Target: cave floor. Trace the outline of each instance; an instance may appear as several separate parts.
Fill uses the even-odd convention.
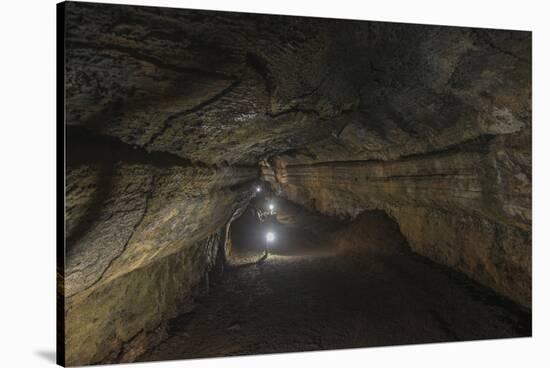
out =
[[[345,348],[531,336],[531,315],[457,273],[411,253],[391,255],[348,255],[307,257],[271,256],[260,264],[243,265],[226,270],[223,279],[211,288],[209,294],[201,298],[193,311],[178,317],[170,322],[169,337],[140,357],[139,361],[147,361]]]

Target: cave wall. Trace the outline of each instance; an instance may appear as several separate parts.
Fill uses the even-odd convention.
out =
[[[280,195],[323,213],[353,218],[365,210],[382,209],[395,219],[413,250],[438,262],[460,270],[472,278],[525,306],[531,306],[531,42],[529,32],[410,26],[407,34],[401,27],[376,24],[364,49],[373,52],[365,58],[371,73],[364,79],[357,77],[359,85],[357,107],[348,113],[340,130],[326,138],[274,157],[261,163],[264,177]]]
[[[180,158],[169,155],[151,154],[107,137],[93,135],[70,127],[67,131],[66,206],[66,259],[64,276],[66,343],[66,358],[69,365],[123,361],[131,361],[154,341],[162,338],[166,320],[185,310],[193,307],[193,296],[210,271],[218,267],[225,242],[225,225],[241,208],[245,208],[252,193],[252,182],[258,175],[257,168],[203,167],[191,165]]]
[[[66,124],[110,136],[150,152],[167,152],[192,161],[206,164],[255,165],[260,158],[320,139],[334,130],[335,123],[329,119],[349,108],[356,95],[349,87],[339,88],[326,97],[313,94],[322,82],[329,91],[335,82],[328,83],[327,42],[331,36],[323,21],[317,19],[148,7],[93,4],[67,2],[66,7]]]
[[[361,257],[389,257],[402,254],[410,251],[405,238],[396,222],[383,211],[379,210],[367,210],[362,212],[351,221],[347,221],[333,231],[327,234],[327,240],[336,246],[340,253],[352,253],[356,256]]]
[[[66,359],[68,365],[97,364],[131,362],[166,337],[166,322],[182,313],[189,312],[195,307],[194,301],[196,297],[208,292],[209,273],[215,270],[219,247],[223,247],[224,238],[222,229],[203,240],[184,247],[178,251],[118,277],[102,283],[95,287],[69,298],[66,310]]]
[[[531,306],[531,177],[530,134],[521,133],[479,137],[445,150],[407,156],[393,160],[362,160],[317,162],[311,158],[301,163],[294,157],[284,155],[263,163],[263,177],[272,184],[280,194],[307,207],[326,214],[353,218],[367,210],[377,209],[384,210],[399,224],[400,230],[414,251],[437,262],[454,268],[483,284],[525,306]]]
[[[181,300],[186,298],[210,266],[212,253],[204,249],[206,240],[223,229],[246,205],[252,194],[252,181],[258,177],[257,160],[328,136],[338,125],[330,119],[351,106],[342,96],[350,95],[349,88],[322,98],[312,94],[329,73],[326,64],[326,32],[321,21],[245,14],[67,2],[65,6],[65,121],[67,134],[66,201],[66,264],[61,276],[65,303],[67,364],[72,365],[131,359],[132,352],[125,353],[131,341],[137,343],[158,329],[159,323],[169,317]]]
[[[266,179],[272,181],[282,195],[309,208],[330,215],[353,218],[366,210],[379,209],[384,210],[399,224],[400,230],[414,251],[439,263],[458,269],[479,282],[528,307],[531,302],[531,237],[529,216],[530,212],[530,191],[525,192],[526,185],[516,178],[522,173],[501,171],[503,179],[499,182],[488,179],[486,168],[495,163],[487,154],[471,152],[482,147],[470,146],[454,153],[447,153],[388,162],[334,162],[309,165],[284,166],[282,158],[274,159],[275,167],[264,169]],[[487,148],[484,142],[483,151]]]
[[[66,183],[66,261],[63,279],[65,301],[67,364],[82,364],[131,358],[140,342],[156,331],[181,302],[188,299],[212,266],[214,250],[231,222],[247,205],[259,173],[257,163],[262,160],[263,177],[288,198],[322,212],[352,217],[366,209],[383,209],[396,220],[412,249],[441,263],[448,264],[525,305],[530,305],[531,83],[531,34],[523,32],[369,22],[67,2],[65,6],[65,126],[67,133]]]

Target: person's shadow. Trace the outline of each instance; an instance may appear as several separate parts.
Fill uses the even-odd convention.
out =
[[[35,354],[36,355],[42,358],[47,361],[55,364],[56,362],[56,351],[54,350],[40,350],[34,352]]]

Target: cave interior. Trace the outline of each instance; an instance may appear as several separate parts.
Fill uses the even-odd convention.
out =
[[[531,32],[84,3],[64,2],[62,8],[66,154],[65,185],[65,260],[57,275],[64,323],[62,332],[63,363],[68,365],[131,362],[518,337],[531,336]]]

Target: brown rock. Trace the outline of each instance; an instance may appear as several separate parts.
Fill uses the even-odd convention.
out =
[[[194,296],[211,273],[221,268],[230,222],[241,214],[253,194],[253,183],[261,176],[280,194],[315,211],[350,218],[370,209],[383,210],[394,219],[412,250],[458,270],[527,307],[531,301],[531,34],[525,32],[335,20],[68,2],[65,6],[66,26],[65,80],[67,143],[66,188],[66,267],[61,277],[66,298],[66,331],[67,365],[134,360],[153,333],[180,310],[192,309]]]

